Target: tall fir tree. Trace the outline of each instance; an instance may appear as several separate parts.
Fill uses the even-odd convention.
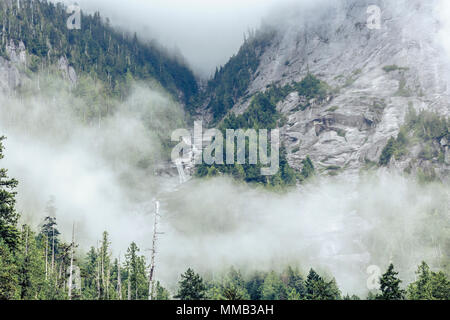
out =
[[[179,282],[179,289],[177,295],[174,297],[182,300],[201,300],[205,298],[206,291],[206,287],[200,275],[195,273],[190,267],[185,273],[181,275],[181,279],[182,278]]]
[[[19,215],[15,208],[16,200],[16,194],[15,190],[18,184],[17,180],[8,177],[8,172],[5,168],[0,168],[0,240],[2,241],[12,249],[17,248],[19,241],[19,232],[17,228],[17,222],[19,218]],[[3,142],[5,137],[1,136],[0,139],[0,160],[4,158],[3,152],[4,148]]]
[[[400,287],[400,283],[402,282],[398,277],[398,272],[394,271],[394,266],[391,262],[386,272],[384,273],[380,279],[380,284],[381,294],[377,295],[377,299],[382,300],[400,300],[404,299],[404,291]]]

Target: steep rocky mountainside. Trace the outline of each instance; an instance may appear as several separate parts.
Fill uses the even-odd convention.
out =
[[[305,99],[294,90],[277,104],[277,109],[286,119],[282,125],[282,141],[287,148],[289,165],[300,170],[302,162],[308,154],[321,173],[333,175],[344,174],[355,176],[362,168],[377,165],[390,137],[396,138],[410,109],[427,110],[447,118],[450,114],[449,60],[436,36],[441,26],[435,18],[435,2],[407,1],[377,1],[353,0],[349,1],[338,1],[296,12],[268,23],[276,26],[277,32],[257,53],[259,64],[251,75],[247,89],[240,95],[231,95],[235,102],[230,112],[241,114],[248,108],[254,95],[275,85],[280,86],[300,81],[308,74],[312,74],[329,85],[327,99]],[[448,179],[449,174],[450,154],[448,136],[448,122],[444,122],[443,132],[426,141],[414,141],[410,128],[404,128],[414,143],[409,144],[403,154],[388,158],[388,165],[402,170],[413,171],[423,170],[444,180]],[[381,8],[381,29],[368,28],[368,7],[375,4]],[[213,119],[214,110],[206,103],[199,109],[204,119],[209,120]],[[427,157],[421,157],[424,147],[432,149]],[[214,91],[211,100],[218,96]]]
[[[0,89],[7,92],[20,88],[21,82],[32,72],[46,71],[55,65],[75,84],[77,72],[103,82],[105,89],[103,94],[123,98],[127,95],[130,79],[149,81],[155,80],[182,103],[186,103],[197,94],[197,82],[191,70],[180,60],[153,42],[142,43],[137,36],[111,27],[108,20],[101,17],[99,13],[89,15],[81,13],[81,29],[71,29],[66,25],[71,14],[66,12],[67,7],[60,3],[56,4],[44,1],[20,0],[16,1],[0,0],[0,70],[5,71],[0,73]]]
[[[67,17],[63,6],[27,0],[20,0],[20,6],[10,1],[0,2],[1,49],[0,54],[0,90],[10,92],[19,89],[30,73],[44,70],[54,66],[75,85],[84,74],[103,81],[106,89],[102,94],[123,98],[130,77],[143,80],[155,79],[182,102],[195,117],[203,119],[211,126],[218,125],[229,113],[242,114],[247,110],[256,96],[275,87],[289,90],[276,99],[276,108],[282,121],[278,121],[288,163],[291,167],[301,170],[308,155],[321,174],[356,176],[363,168],[386,166],[448,181],[450,160],[448,122],[439,122],[440,130],[436,134],[436,120],[433,114],[448,118],[450,114],[450,66],[449,59],[437,36],[441,26],[436,18],[435,0],[424,3],[418,0],[378,1],[355,0],[325,1],[301,10],[285,10],[279,16],[268,19],[262,29],[250,34],[239,51],[226,65],[219,69],[198,95],[196,79],[189,69],[154,46],[139,43],[137,39],[112,29],[99,15],[83,16],[83,30],[67,30],[65,24]],[[326,96],[319,99],[301,95],[294,84],[304,79],[309,73],[319,79],[327,86]],[[381,7],[381,20],[380,29],[369,28],[367,24],[369,15],[367,9],[371,4]],[[413,108],[427,121],[405,121]],[[405,133],[408,143],[396,141],[388,143],[391,138],[397,139],[400,131]],[[422,114],[421,109],[432,113]]]

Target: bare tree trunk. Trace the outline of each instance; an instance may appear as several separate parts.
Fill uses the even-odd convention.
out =
[[[110,275],[110,268],[109,265],[107,269],[106,282],[106,296],[109,301],[109,291]]]
[[[152,300],[154,296],[154,281],[153,279],[155,267],[155,259],[156,251],[157,235],[159,234],[157,230],[159,211],[160,202],[156,200],[155,204],[154,225],[153,236],[152,240],[151,261],[149,276],[149,283],[148,300]]]
[[[117,291],[118,289],[118,296],[119,300],[122,300],[122,292],[121,277],[120,262],[120,258],[119,256],[118,265],[118,273],[117,278],[118,276],[117,280],[118,284]]]
[[[74,251],[74,245],[75,245],[74,241],[75,227],[75,223],[73,223],[72,237],[71,250],[71,259],[69,273],[68,293],[68,297],[70,301],[72,298],[72,277],[73,269]]]
[[[55,253],[55,245],[54,228],[54,224],[52,227],[52,257],[51,266],[52,272],[54,271]]]
[[[131,279],[129,269],[128,267],[128,281],[127,279],[128,283],[127,298],[127,300],[131,300]]]
[[[96,276],[97,284],[97,288],[98,298],[100,301],[100,295],[101,297],[100,292],[100,262],[98,258],[98,255],[97,258],[97,278]],[[98,247],[98,241],[97,244],[97,252],[99,252]]]
[[[101,255],[100,263],[101,281],[102,294],[104,293],[105,285],[104,267],[104,247],[102,243],[100,255]]]
[[[48,280],[48,238],[46,234],[45,239],[46,244],[45,249],[45,279]]]

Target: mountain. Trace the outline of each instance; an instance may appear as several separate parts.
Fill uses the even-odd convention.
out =
[[[448,229],[449,127],[449,59],[437,35],[442,27],[435,18],[435,2],[363,0],[322,1],[300,9],[291,8],[269,18],[260,30],[248,33],[239,51],[206,82],[199,81],[182,61],[154,43],[148,43],[112,27],[98,14],[82,16],[82,30],[69,30],[66,25],[68,15],[64,6],[36,0],[0,0],[0,299],[168,299],[175,293],[179,273],[189,268],[179,281],[177,299],[199,298],[214,299],[350,299],[348,292],[372,299],[402,299],[401,278],[409,299],[449,299],[450,242]],[[282,145],[278,172],[272,176],[261,176],[261,165],[200,165],[191,169],[198,177],[220,176],[214,179],[177,179],[175,166],[169,159],[173,146],[169,137],[174,130],[197,118],[218,129],[281,129]],[[368,17],[380,8],[380,28],[374,28]],[[369,170],[378,173],[361,180],[356,179]],[[248,185],[219,177],[227,174]],[[305,182],[317,174],[330,177]],[[191,266],[206,276],[205,284]],[[379,291],[376,279],[384,283]],[[198,290],[188,293],[193,284]]]
[[[240,50],[226,65],[219,69],[204,91],[205,99],[197,108],[198,116],[217,125],[228,115],[244,115],[254,102],[256,96],[263,94],[273,95],[273,91],[283,89],[280,97],[272,101],[277,110],[280,127],[289,165],[300,171],[308,155],[321,174],[356,176],[362,169],[389,166],[409,173],[413,172],[428,180],[437,179],[448,181],[450,160],[449,141],[450,90],[449,61],[441,41],[436,37],[441,27],[434,15],[435,2],[405,1],[354,1],[337,1],[323,6],[313,6],[306,10],[285,12],[275,21],[268,21],[266,26],[248,38]],[[319,97],[305,93],[295,86],[309,75],[321,80],[326,88],[326,96]],[[381,10],[381,25],[379,30],[367,27],[369,5],[377,5]]]
[[[0,1],[1,46],[0,51],[0,90],[19,90],[30,74],[55,68],[77,86],[84,75],[103,83],[101,95],[125,99],[130,90],[130,79],[156,81],[182,103],[193,118],[202,119],[210,126],[237,128],[280,128],[283,145],[280,176],[273,179],[292,185],[294,180],[303,181],[306,169],[333,176],[348,175],[355,177],[361,170],[382,167],[389,167],[419,175],[422,179],[448,181],[450,161],[448,119],[450,113],[449,62],[442,44],[436,36],[441,27],[435,18],[434,1],[424,4],[418,1],[399,1],[394,4],[383,1],[347,0],[285,12],[276,18],[268,19],[260,30],[250,32],[238,52],[204,85],[200,85],[189,68],[155,43],[142,43],[136,36],[114,29],[98,14],[82,16],[83,29],[70,31],[66,26],[68,15],[64,6],[43,1]],[[199,167],[200,176],[223,172],[245,177],[245,181],[269,183],[250,172],[253,168],[218,168],[209,171]],[[377,5],[381,10],[380,30],[367,27],[369,5]]]
[[[132,78],[139,80],[156,80],[183,103],[187,103],[197,92],[197,82],[191,70],[181,62],[155,43],[142,43],[137,36],[113,29],[109,24],[108,19],[103,20],[98,12],[93,15],[81,14],[82,28],[78,30],[67,29],[67,22],[70,15],[63,4],[55,4],[45,1],[21,0],[17,1],[3,0],[0,3],[0,24],[1,36],[0,59],[0,89],[15,89],[20,87],[21,79],[19,75],[46,69],[55,64],[75,83],[77,79],[77,74],[85,74],[95,78],[106,84],[105,94],[117,96],[123,98],[127,93],[127,79]]]

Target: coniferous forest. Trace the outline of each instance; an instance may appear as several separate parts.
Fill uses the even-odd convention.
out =
[[[328,116],[337,112],[340,106],[329,106],[339,91],[351,86],[360,72],[352,71],[352,76],[339,88],[322,80],[323,73],[306,72],[294,81],[275,81],[261,90],[251,90],[252,83],[257,77],[266,50],[277,41],[278,32],[273,27],[247,33],[239,50],[222,66],[218,67],[208,80],[199,80],[184,60],[155,41],[144,40],[137,34],[113,27],[108,19],[98,13],[82,15],[82,30],[68,30],[66,5],[43,0],[0,1],[0,64],[15,68],[24,81],[0,99],[1,116],[10,115],[13,107],[22,103],[32,115],[33,98],[46,106],[56,104],[60,96],[69,97],[70,121],[76,122],[76,129],[101,130],[106,127],[94,145],[112,158],[114,171],[120,171],[117,180],[125,186],[138,185],[127,190],[127,196],[134,200],[154,190],[139,181],[166,170],[167,176],[178,168],[167,164],[173,142],[169,141],[170,131],[190,124],[204,113],[209,117],[209,127],[215,127],[225,135],[226,129],[283,129],[278,173],[269,177],[260,175],[261,164],[198,164],[192,170],[193,182],[230,177],[240,187],[261,193],[260,198],[272,196],[277,199],[297,188],[318,194],[317,189],[307,187],[322,175],[333,177],[349,166],[324,165],[328,158],[310,154],[293,157],[304,145],[302,138],[285,132],[301,122],[291,116],[297,112],[312,113],[325,104],[328,117],[316,116],[309,126],[316,141],[327,125],[332,126],[328,139],[350,140],[338,122],[351,123],[365,129],[381,119],[380,103],[363,102],[371,107],[370,120],[353,117],[348,121]],[[423,262],[415,267],[414,281],[403,279],[395,259],[391,259],[363,295],[341,288],[332,272],[302,263],[301,258],[286,259],[273,268],[239,267],[225,261],[220,270],[196,270],[192,266],[173,276],[175,283],[162,282],[155,268],[155,249],[141,248],[136,242],[126,243],[127,252],[118,253],[108,230],[96,235],[100,240],[87,247],[80,245],[78,237],[84,233],[73,222],[72,233],[63,232],[56,202],[50,198],[39,222],[26,220],[35,212],[18,212],[19,187],[29,181],[17,180],[11,176],[5,163],[9,148],[24,141],[15,138],[10,142],[0,126],[0,300],[450,300],[448,213],[441,203],[435,205],[430,199],[422,209],[430,220],[420,220],[420,229],[415,236],[439,254],[439,269],[433,261],[426,261],[432,254],[420,258]],[[444,166],[450,140],[448,119],[431,111],[416,111],[410,102],[398,134],[377,146],[380,152],[379,160],[359,159],[366,165],[358,170],[365,173],[385,169],[413,154],[418,157],[411,164],[401,166],[403,175],[419,181],[418,186],[431,185],[443,190],[445,183],[438,178],[439,170],[420,169],[422,163]],[[370,233],[368,245],[390,256],[397,243],[402,243],[402,253],[415,244],[398,236],[390,245],[388,254]],[[134,105],[139,105],[139,121],[107,127],[121,115],[134,115]],[[149,142],[133,131],[135,126],[160,144],[150,151],[139,145]],[[24,49],[26,62],[15,65],[11,52]],[[155,94],[167,105],[155,112],[149,102]],[[123,146],[119,136],[125,133],[139,148]],[[224,217],[217,229],[225,234],[233,223]],[[298,97],[296,107],[285,112],[283,102]],[[76,79],[60,72],[70,66],[76,72]],[[408,71],[389,65],[384,73]],[[242,112],[231,112],[236,105],[247,105]],[[189,225],[181,233],[190,228],[189,217],[177,223]],[[21,113],[11,115],[11,121],[20,121]],[[29,166],[38,166],[39,160],[32,158]],[[292,141],[299,142],[295,149],[286,145]],[[128,104],[132,105],[126,114],[121,108]],[[251,221],[252,228],[258,229],[256,218]],[[45,128],[48,117],[37,124]],[[29,126],[41,114],[22,125]],[[108,137],[113,143],[101,145]],[[201,190],[199,198],[208,202]],[[49,129],[48,136],[59,136]],[[73,162],[83,162],[86,158],[80,157]],[[415,199],[415,195],[407,194],[407,199]],[[155,223],[153,246],[157,235]],[[201,206],[199,210],[215,211]],[[314,215],[310,220],[321,219]],[[207,188],[214,188],[214,181]]]
[[[0,299],[37,299],[138,300],[152,299],[159,300],[179,299],[184,300],[199,300],[203,299],[220,300],[348,300],[370,299],[393,300],[411,299],[416,300],[450,300],[450,280],[444,272],[432,272],[425,261],[417,269],[417,281],[408,284],[406,291],[392,263],[380,279],[380,290],[374,290],[365,298],[341,291],[332,277],[320,275],[312,269],[306,274],[287,265],[283,272],[267,272],[255,271],[246,276],[232,267],[226,272],[216,279],[204,279],[192,269],[188,269],[180,278],[176,291],[170,292],[156,280],[149,281],[149,262],[134,242],[130,244],[125,255],[125,261],[121,261],[112,255],[111,244],[106,231],[102,235],[101,241],[84,254],[78,249],[75,241],[68,243],[62,242],[54,213],[56,209],[50,200],[46,209],[48,215],[39,230],[35,231],[28,225],[18,226],[19,215],[15,208],[16,187],[19,182],[9,176],[5,168],[0,170],[0,212]],[[3,137],[0,141],[0,160],[4,156]]]

